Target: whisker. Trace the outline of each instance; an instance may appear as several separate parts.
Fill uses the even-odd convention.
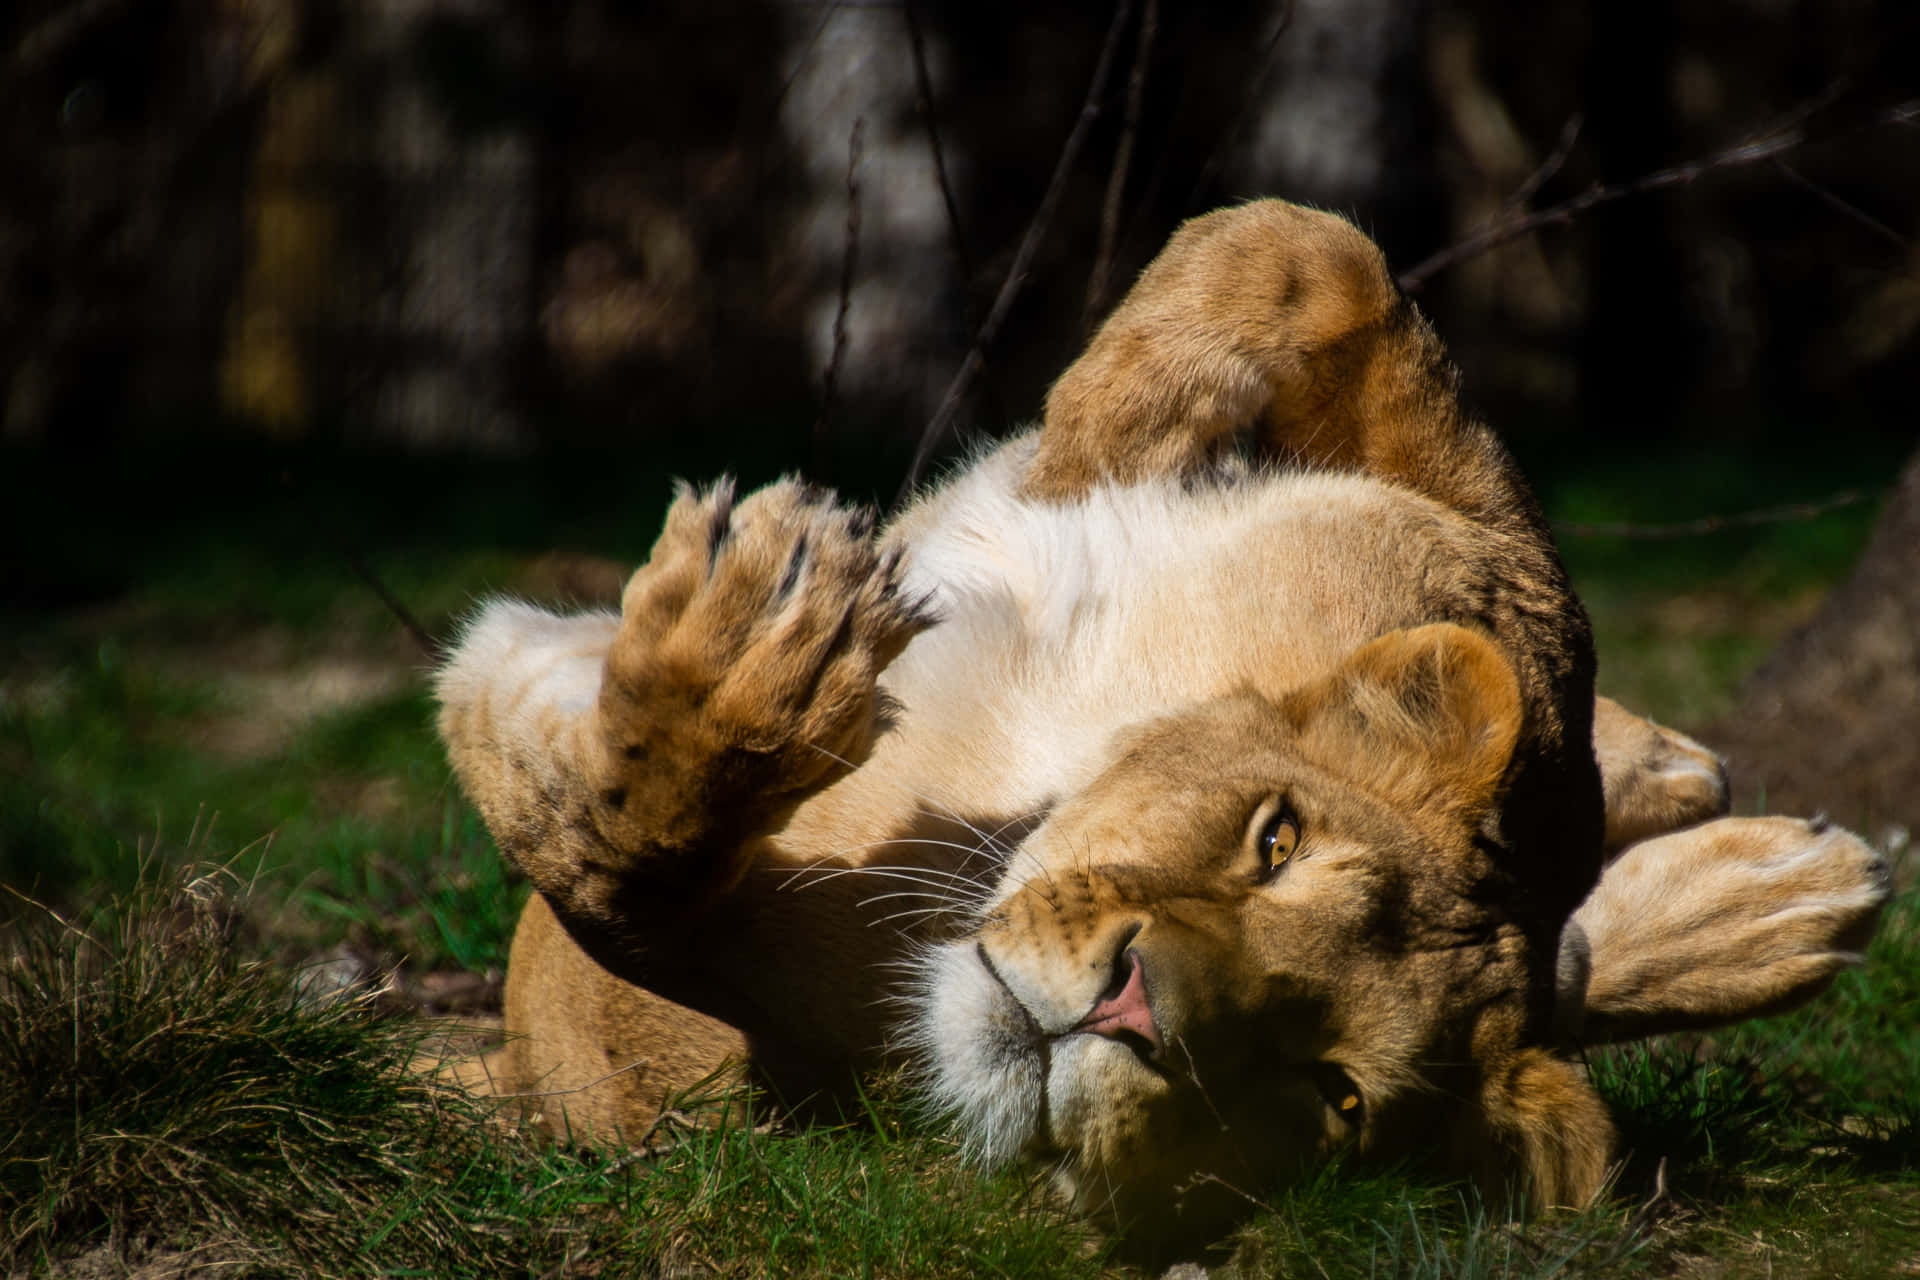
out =
[[[942,845],[965,853],[957,868],[964,872],[982,852],[992,855],[1000,871],[1006,871],[1017,861],[1026,863],[1047,885],[1049,902],[1057,907],[1058,886],[1051,869],[1023,842],[1009,842],[1002,837],[1008,829],[1030,821],[1035,814],[1016,814],[989,831],[925,793],[909,787],[903,787],[922,816],[959,825],[976,839],[978,845],[970,848],[957,842],[905,839],[861,847],[872,848],[888,843]],[[826,748],[810,744],[815,750],[847,768],[855,767],[850,761]],[[988,893],[997,886],[982,886]]]
[[[860,905],[866,906],[893,899],[908,898],[938,898],[944,906],[952,904],[953,899],[929,890],[925,891],[899,890],[894,892],[872,896],[861,900]]]
[[[983,831],[962,815],[948,807],[940,804],[929,795],[910,787],[903,787],[923,814],[945,821],[956,822],[981,840],[986,847],[995,847],[995,836]],[[808,743],[812,749],[848,769],[858,768],[855,764],[839,754],[817,744]]]
[[[830,880],[849,875],[853,875],[920,886],[926,891],[919,896],[938,897],[944,901],[983,905],[989,897],[980,887],[964,881],[944,881],[915,872],[883,869],[849,869],[830,873],[825,873],[802,884],[782,886],[783,891],[791,887],[794,893],[821,887]]]
[[[781,890],[791,889],[796,880],[812,877],[807,885],[817,885],[844,875],[898,875],[902,877],[920,877],[923,883],[937,883],[935,877],[954,885],[964,885],[984,896],[991,886],[970,875],[937,867],[882,865],[875,867],[830,867],[827,865],[814,864],[793,868],[779,886]],[[846,852],[861,852],[856,847]]]
[[[929,804],[925,796],[915,796],[916,804],[921,815],[940,821],[957,823],[977,839],[976,851],[990,851],[1003,858],[1015,851],[1015,846],[1007,844],[999,839],[999,834],[1025,818],[1019,817],[1009,819],[991,832],[984,830],[958,812]]]
[[[990,884],[974,876],[933,866],[879,863],[868,865],[823,866],[818,864],[794,869],[783,886],[804,878],[813,884],[848,875],[882,875],[920,877],[925,883],[944,883],[962,886],[983,892],[991,888]]]
[[[888,915],[869,922],[867,928],[885,924],[898,920],[903,920],[915,917],[932,917],[946,915],[962,914],[954,903],[940,906],[905,910]]]

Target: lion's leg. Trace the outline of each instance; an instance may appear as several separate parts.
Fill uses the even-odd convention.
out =
[[[1595,890],[1568,923],[1561,947],[1560,992],[1563,1032],[1586,1044],[1627,1039],[1670,1030],[1714,1026],[1783,1010],[1816,995],[1843,969],[1859,961],[1891,889],[1886,862],[1857,837],[1822,820],[1767,817],[1718,819],[1632,845],[1607,866]]]
[[[1690,737],[1635,715],[1609,698],[1598,697],[1595,704],[1594,749],[1601,771],[1606,810],[1605,850],[1610,856],[1636,842],[1726,814],[1730,801],[1724,764],[1716,754]]]
[[[1214,212],[1184,224],[1050,391],[1038,450],[1024,484],[1030,497],[1070,499],[1097,483],[1188,473],[1234,436],[1249,430],[1263,453],[1317,467],[1368,472],[1420,492],[1478,521],[1544,540],[1544,529],[1505,450],[1458,403],[1457,378],[1438,340],[1394,283],[1378,247],[1352,224],[1335,215],[1268,199]]]
[[[724,1094],[748,1059],[745,1037],[728,1025],[612,975],[576,945],[540,896],[529,899],[515,934],[506,983],[504,1021],[512,1037],[475,1069],[464,1069],[460,1080],[469,1088],[515,1101],[522,1116],[556,1137],[616,1139],[639,1144],[666,1106],[684,1104],[692,1093]]]
[[[746,869],[756,837],[867,751],[875,728],[875,677],[927,620],[900,592],[897,558],[874,547],[869,516],[837,508],[820,493],[783,481],[735,505],[728,484],[701,496],[683,490],[650,557],[626,588],[621,617],[557,618],[514,603],[495,604],[480,616],[439,678],[440,726],[457,773],[505,853],[522,867],[577,940],[606,965],[624,966],[732,888]]]

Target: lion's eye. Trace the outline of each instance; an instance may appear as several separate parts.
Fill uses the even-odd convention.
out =
[[[1284,869],[1295,853],[1300,840],[1300,824],[1294,813],[1283,804],[1276,804],[1271,811],[1256,815],[1257,828],[1254,840],[1254,850],[1259,862],[1261,879],[1269,878]]]

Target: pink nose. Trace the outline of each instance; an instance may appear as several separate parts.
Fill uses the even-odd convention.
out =
[[[1118,993],[1099,1000],[1082,1020],[1071,1029],[1117,1038],[1129,1033],[1145,1040],[1156,1055],[1164,1048],[1148,1000],[1143,966],[1137,951],[1129,949],[1124,955],[1129,968]]]

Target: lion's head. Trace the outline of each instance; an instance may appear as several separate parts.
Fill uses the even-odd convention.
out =
[[[1383,1154],[1441,1152],[1458,1171],[1519,1187],[1537,1203],[1585,1199],[1602,1177],[1612,1134],[1603,1108],[1576,1068],[1524,1042],[1524,1006],[1539,965],[1511,917],[1515,888],[1502,877],[1490,847],[1524,709],[1511,667],[1486,638],[1438,624],[1390,634],[1358,649],[1326,677],[1276,698],[1246,690],[1133,728],[1093,783],[1060,803],[1015,852],[997,895],[971,935],[935,949],[921,976],[916,1031],[934,1098],[953,1111],[975,1152],[993,1161],[1027,1154],[1057,1163],[1078,1207],[1105,1219],[1204,1234],[1247,1193],[1343,1147]]]

